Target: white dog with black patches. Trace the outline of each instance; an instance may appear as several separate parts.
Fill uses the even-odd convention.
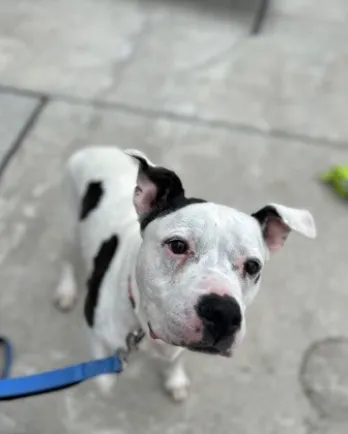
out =
[[[189,383],[180,355],[183,349],[230,357],[245,335],[245,311],[258,291],[263,267],[269,255],[281,249],[291,229],[313,239],[316,234],[314,220],[308,211],[270,204],[253,214],[249,215],[229,207],[186,196],[179,177],[172,171],[155,165],[139,150],[122,151],[116,147],[90,147],[79,151],[69,159],[64,176],[67,189],[69,228],[68,239],[70,256],[64,266],[63,275],[55,295],[55,302],[64,311],[73,306],[80,286],[87,288],[84,311],[87,323],[91,329],[93,357],[102,358],[114,353],[126,353],[132,331],[142,330],[158,354],[166,360],[165,387],[175,400],[184,400],[188,393]],[[111,391],[115,376],[107,375],[97,378],[104,392]]]

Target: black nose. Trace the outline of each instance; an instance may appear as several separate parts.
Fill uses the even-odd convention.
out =
[[[205,333],[204,339],[209,343],[212,341],[213,345],[217,344],[225,338],[231,338],[234,334],[241,326],[242,316],[240,308],[235,299],[227,295],[222,296],[215,294],[209,294],[201,297],[196,307],[197,313],[203,322]]]

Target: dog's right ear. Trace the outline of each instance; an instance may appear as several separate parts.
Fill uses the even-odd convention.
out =
[[[181,197],[185,194],[180,178],[173,171],[159,166],[155,166],[141,151],[133,149],[128,149],[124,152],[138,161],[138,172],[135,190],[134,191],[133,202],[140,220],[141,220],[149,213],[155,209],[164,209],[171,206],[171,203]]]

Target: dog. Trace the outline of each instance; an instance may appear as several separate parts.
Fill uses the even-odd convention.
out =
[[[164,387],[174,400],[181,401],[187,397],[190,384],[183,365],[182,354],[184,349],[201,353],[231,357],[244,338],[246,325],[245,312],[259,290],[263,269],[266,261],[281,248],[292,230],[311,238],[316,236],[315,222],[309,211],[271,203],[250,215],[229,207],[200,199],[187,197],[180,178],[174,171],[154,164],[143,152],[135,149],[122,150],[111,146],[86,147],[74,153],[66,164],[63,177],[67,202],[67,257],[63,264],[62,277],[55,294],[55,303],[62,311],[72,308],[80,291],[85,293],[84,316],[91,332],[92,352],[95,359],[106,357],[117,352],[126,354],[129,348],[129,338],[145,335],[150,345],[165,362]],[[103,392],[108,393],[112,390],[115,379],[114,375],[103,375],[97,379]]]

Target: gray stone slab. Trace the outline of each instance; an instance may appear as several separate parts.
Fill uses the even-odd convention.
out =
[[[281,130],[291,134],[305,135],[315,139],[330,140],[346,143],[348,138],[348,125],[346,121],[347,92],[347,48],[348,28],[346,24],[313,21],[269,15],[262,35],[229,45],[228,40],[224,39],[225,48],[205,61],[188,66],[165,48],[174,43],[181,43],[158,25],[150,34],[144,35],[142,46],[129,65],[125,68],[125,72],[117,87],[105,97],[111,100],[158,110],[165,110],[185,115],[233,124],[250,126],[267,132]],[[187,46],[187,58],[192,60],[204,52],[197,46],[196,52],[189,53],[192,47]],[[228,26],[227,20],[220,25]]]
[[[348,22],[348,3],[344,0],[333,0],[329,1],[325,0],[274,0],[272,3],[272,11],[274,11],[299,17],[310,20],[330,21],[339,22]]]
[[[16,95],[12,95],[0,92],[0,135],[1,139],[0,146],[0,165],[5,156],[9,151],[21,130],[28,120],[38,104],[38,99]]]
[[[307,434],[346,434],[348,431],[348,423],[344,422],[333,422],[324,418],[322,420],[314,423],[309,423]]]
[[[16,345],[15,374],[22,374],[65,365],[89,357],[80,306],[72,314],[63,315],[52,308],[51,297],[59,279],[59,266],[62,247],[62,218],[59,179],[63,163],[73,150],[88,144],[114,144],[124,147],[138,147],[146,151],[152,159],[177,171],[181,176],[189,194],[200,196],[237,207],[249,213],[271,201],[310,208],[316,218],[319,236],[315,242],[292,235],[285,249],[271,260],[265,273],[262,290],[248,314],[248,333],[244,345],[231,361],[188,353],[187,361],[193,384],[192,394],[187,402],[180,406],[172,404],[161,391],[157,368],[145,353],[134,354],[128,369],[120,379],[113,397],[108,400],[101,399],[93,383],[89,382],[72,389],[42,397],[1,404],[0,431],[5,433],[95,434],[169,434],[178,433],[203,434],[212,432],[253,434],[257,432],[284,434],[308,434],[308,417],[315,421],[317,416],[303,392],[298,377],[304,353],[313,342],[334,335],[344,335],[347,331],[346,259],[348,254],[348,244],[340,241],[346,232],[347,220],[347,204],[340,201],[317,180],[318,174],[332,163],[348,161],[348,152],[343,149],[318,147],[297,141],[273,139],[268,136],[245,134],[166,120],[142,117],[134,114],[75,106],[56,101],[48,106],[6,173],[0,188],[0,277],[2,289],[0,293],[0,331],[11,336]]]
[[[256,0],[246,2],[252,6],[243,13],[237,13],[230,1],[228,8],[226,0],[215,1],[213,8],[211,2],[169,1],[145,0],[64,0],[57,2],[53,0],[19,0],[14,3],[12,0],[2,0],[0,20],[0,83],[48,92],[71,94],[86,98],[96,97],[101,98],[118,85],[118,81],[123,77],[125,66],[130,63],[141,47],[147,34],[150,39],[157,26],[162,32],[160,37],[164,44],[163,51],[147,73],[154,71],[153,78],[144,75],[144,80],[156,81],[156,62],[167,64],[174,58],[176,67],[185,69],[206,61],[232,45],[249,31],[254,14],[252,7]],[[224,22],[220,24],[220,16],[225,16]]]
[[[345,114],[347,97],[347,47],[348,29],[345,14],[346,2],[337,0],[332,2],[303,0],[273,2],[263,33],[256,38],[245,38],[250,28],[256,8],[256,0],[248,2],[249,8],[241,9],[241,0],[233,2],[222,0],[217,3],[209,1],[111,0],[84,0],[40,1],[21,0],[17,2],[3,0],[0,21],[2,32],[0,39],[0,82],[50,92],[60,92],[86,98],[95,98],[139,107],[250,127],[268,131],[282,130],[290,134],[306,135],[314,139],[337,141],[346,145],[348,130]]]

